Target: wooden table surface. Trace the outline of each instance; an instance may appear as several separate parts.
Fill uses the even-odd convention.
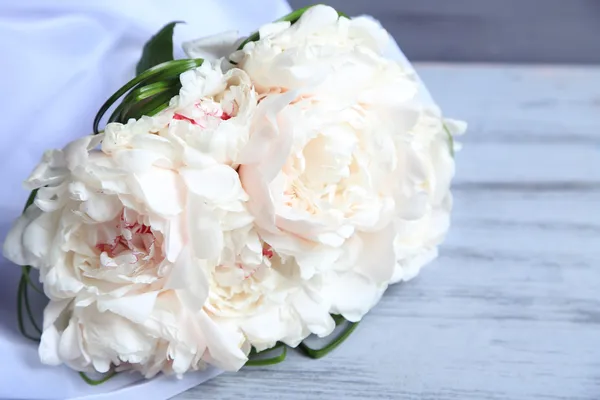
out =
[[[506,399],[600,400],[600,68],[536,66],[418,64],[417,68],[447,115],[469,121],[469,133],[461,139],[465,147],[456,156],[458,171],[454,183],[455,205],[451,233],[441,249],[441,256],[414,280],[391,288],[343,346],[324,359],[313,361],[292,352],[284,363],[266,368],[248,367],[236,374],[224,374],[184,394],[176,399],[416,399],[431,400]]]

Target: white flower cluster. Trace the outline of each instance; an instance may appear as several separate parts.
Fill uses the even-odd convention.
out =
[[[455,169],[445,128],[455,135],[464,130],[464,123],[443,119],[439,108],[419,101],[422,88],[414,72],[382,56],[389,34],[373,20],[340,18],[332,7],[314,6],[297,23],[277,22],[260,28],[260,39],[228,54],[228,60],[214,60],[181,75],[182,90],[159,115],[107,126],[102,134],[78,139],[61,150],[49,151],[27,181],[29,189],[39,189],[35,202],[13,226],[3,250],[13,262],[38,268],[45,292],[51,300],[45,311],[40,356],[44,364],[65,364],[79,371],[107,371],[112,367],[140,370],[147,378],[161,372],[179,374],[210,364],[232,371],[242,367],[252,346],[261,351],[281,342],[294,347],[311,334],[326,336],[336,327],[330,314],[340,314],[350,321],[358,321],[376,304],[389,284],[413,277],[423,265],[436,256],[436,248],[447,232],[452,199],[448,188]]]

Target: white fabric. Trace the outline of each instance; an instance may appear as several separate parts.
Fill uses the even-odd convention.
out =
[[[176,20],[187,21],[175,29],[176,56],[182,56],[180,42],[232,29],[247,34],[289,12],[289,7],[284,0],[58,0],[0,0],[0,115],[2,123],[0,134],[0,241],[4,240],[8,228],[21,211],[28,194],[21,185],[46,149],[63,147],[66,142],[91,132],[93,117],[106,98],[132,77],[144,43],[166,23]],[[16,292],[20,269],[0,257],[0,399],[120,399],[124,398],[165,399],[212,378],[221,371],[214,369],[188,375],[183,380],[162,376],[150,381],[140,381],[140,375],[123,374],[97,387],[89,386],[74,372],[65,367],[49,367],[39,364],[36,344],[21,337],[17,330],[16,309]]]

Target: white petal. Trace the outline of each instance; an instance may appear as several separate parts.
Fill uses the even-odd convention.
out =
[[[82,350],[79,344],[80,339],[79,338],[80,332],[78,328],[79,324],[77,323],[76,319],[72,318],[69,322],[68,326],[62,333],[59,344],[58,349],[59,357],[64,362],[73,361],[78,359],[83,356]]]
[[[38,260],[40,265],[47,265],[51,261],[49,257],[55,237],[57,233],[59,220],[59,212],[55,212],[51,213],[43,213],[27,226],[23,234],[23,245],[27,252],[33,257]]]
[[[191,257],[189,248],[185,248],[181,253],[177,261],[173,266],[164,288],[176,290],[177,295],[187,309],[194,310],[199,310],[203,307],[208,296],[209,285],[207,276],[203,270],[204,262],[196,260]]]
[[[235,51],[235,45],[239,38],[239,32],[235,30],[225,32],[210,36],[182,43],[183,51],[191,58],[200,58],[208,60],[215,60],[222,57],[226,57],[234,51]]]
[[[190,202],[188,207],[189,219],[189,238],[193,252],[193,256],[202,259],[216,259],[219,255],[223,247],[223,231],[218,216],[201,200],[197,199]]]
[[[379,300],[383,292],[384,288],[379,288],[367,278],[349,271],[348,273],[336,273],[331,275],[323,287],[322,294],[332,303],[331,312],[335,314],[341,314],[347,319],[352,322],[359,321]]]
[[[98,311],[102,312],[109,311],[128,319],[136,323],[142,323],[148,319],[154,308],[158,292],[154,291],[136,295],[128,295],[123,297],[115,298],[104,297],[97,300]]]
[[[40,343],[38,350],[38,354],[42,363],[47,365],[56,366],[63,364],[59,354],[58,347],[60,339],[60,336],[55,326],[53,325],[44,329],[41,336]]]
[[[396,258],[394,248],[394,240],[395,232],[391,223],[386,228],[376,232],[366,233],[360,233],[359,237],[362,243],[361,251],[355,266],[355,271],[362,274],[378,285],[387,283],[391,278],[393,274],[396,262]]]
[[[242,165],[239,169],[239,175],[244,189],[249,196],[248,208],[255,217],[258,226],[273,233],[278,231],[275,224],[275,211],[272,196],[266,181],[256,167],[252,166],[246,166]]]
[[[24,239],[23,235],[29,225],[37,219],[42,214],[38,207],[34,206],[30,206],[14,223],[7,235],[3,245],[3,255],[9,260],[18,265],[31,265],[35,267],[39,267],[35,257],[30,252],[26,246],[24,246]]]
[[[166,258],[171,262],[175,262],[177,258],[182,250],[184,245],[184,226],[183,215],[180,217],[171,219],[167,224],[165,241],[164,245]]]
[[[215,165],[211,167],[203,169],[187,168],[182,168],[179,172],[188,188],[194,193],[208,200],[217,202],[231,200],[239,197],[243,193],[238,174],[233,168],[225,165]]]
[[[237,371],[245,364],[247,358],[240,348],[244,338],[240,335],[219,327],[203,310],[198,313],[198,324],[206,339],[209,354],[207,355],[215,366],[227,371]]]
[[[259,29],[259,37],[261,40],[271,36],[275,35],[288,29],[291,25],[291,21],[279,21],[268,24],[264,25]]]
[[[170,216],[175,215],[181,212],[183,208],[183,186],[178,175],[172,171],[154,167],[148,172],[135,175],[148,205],[152,210],[160,214]]]
[[[311,332],[321,337],[329,335],[335,328],[335,323],[329,313],[329,305],[322,301],[316,302],[304,291],[300,291],[293,296],[292,304],[298,313]]]

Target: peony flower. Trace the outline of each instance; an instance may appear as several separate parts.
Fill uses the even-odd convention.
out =
[[[279,341],[294,348],[312,332],[322,337],[330,334],[336,326],[328,312],[328,308],[323,306],[324,299],[319,295],[319,285],[315,280],[308,282],[298,279],[297,271],[260,239],[252,224],[245,229],[239,229],[230,233],[226,241],[226,250],[218,265],[213,268],[210,277],[210,293],[205,308],[217,321],[242,332],[249,342],[256,350],[261,351],[272,347]]]
[[[421,101],[423,89],[413,71],[383,57],[389,36],[378,23],[366,18],[339,18],[335,10],[326,6],[315,6],[306,11],[297,23],[279,22],[260,28],[260,40],[249,43],[231,56],[237,68],[244,70],[255,85],[263,112],[254,118],[249,141],[237,160],[243,186],[250,197],[249,207],[255,217],[259,235],[276,253],[296,264],[302,281],[318,279],[322,285],[320,291],[329,312],[342,314],[348,320],[357,321],[377,302],[389,283],[412,277],[423,264],[435,256],[436,247],[447,231],[451,204],[449,185],[454,168],[444,124],[457,126],[456,133],[464,128],[444,120],[438,107]]]
[[[249,347],[240,331],[217,324],[203,308],[209,294],[208,267],[219,262],[227,233],[253,222],[244,205],[247,198],[236,172],[228,163],[236,153],[236,142],[242,139],[245,114],[254,106],[251,87],[243,85],[244,74],[233,71],[224,74],[209,65],[182,76],[183,88],[168,110],[153,118],[145,117],[127,124],[109,124],[103,134],[76,140],[63,149],[47,152],[27,182],[28,189],[38,189],[35,202],[16,223],[5,242],[4,253],[13,262],[38,268],[45,293],[51,299],[45,314],[40,353],[42,361],[51,364],[65,363],[77,370],[106,372],[111,365],[141,370],[147,377],[162,371],[180,375],[190,369],[199,369],[207,362],[228,370],[237,370],[244,364]],[[210,138],[207,132],[218,133],[219,138]],[[186,136],[196,147],[186,144]]]
[[[243,205],[237,204],[220,217],[223,228],[222,249],[220,256],[204,266],[209,282],[209,294],[204,308],[215,321],[244,336],[248,344],[260,351],[271,347],[280,341],[295,347],[312,332],[323,337],[331,332],[335,325],[326,308],[320,307],[322,299],[317,290],[317,283],[298,280],[292,272],[272,266],[283,262],[278,254],[270,250],[261,240],[254,227],[254,222]],[[224,74],[214,67],[204,66],[181,75],[182,89],[180,95],[171,101],[171,107],[163,112],[160,116],[176,120],[168,131],[158,132],[185,149],[184,156],[188,164],[204,164],[201,155],[209,154],[213,158],[236,167],[240,152],[246,145],[252,130],[261,129],[268,133],[268,127],[256,126],[255,122],[268,117],[290,101],[289,95],[266,100],[257,105],[258,98],[246,73],[238,69],[231,69]],[[207,169],[205,178],[219,180],[224,178]],[[193,186],[194,176],[189,176],[189,186]],[[228,223],[224,218],[232,218]]]

